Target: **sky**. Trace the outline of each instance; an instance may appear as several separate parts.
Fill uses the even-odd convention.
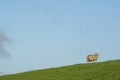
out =
[[[97,52],[99,53],[99,57],[98,62],[109,60],[120,59],[120,22],[120,4],[119,6],[120,0],[0,0],[0,31],[3,31],[6,37],[10,39],[10,43],[4,43],[4,45],[2,45],[2,50],[4,47],[4,50],[9,52],[10,58],[7,56],[3,58],[0,52],[0,73],[15,73],[32,70],[39,69],[69,65],[81,63],[86,63],[86,56],[89,54],[93,54]]]

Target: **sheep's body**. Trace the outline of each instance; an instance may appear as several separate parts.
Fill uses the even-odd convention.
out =
[[[98,53],[97,53],[93,55],[88,55],[87,58],[87,62],[91,62],[99,60],[98,59]]]

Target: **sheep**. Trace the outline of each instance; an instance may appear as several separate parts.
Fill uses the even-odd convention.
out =
[[[97,61],[99,56],[98,53],[96,53],[92,55],[88,55],[87,58],[87,62],[92,62],[95,61],[93,62]]]

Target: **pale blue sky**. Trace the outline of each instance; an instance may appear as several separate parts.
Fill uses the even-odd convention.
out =
[[[120,57],[120,4],[119,6],[120,1],[118,0],[0,0],[0,27],[5,31],[7,36],[12,39],[12,43],[9,44],[5,46],[8,51],[10,52],[13,57],[13,59],[0,59],[0,71],[4,72],[9,73],[19,72],[34,69],[38,69],[52,67],[67,65],[79,63],[85,63],[86,61],[86,56],[93,53],[98,52],[100,56],[99,61],[102,61],[114,59],[119,59]]]

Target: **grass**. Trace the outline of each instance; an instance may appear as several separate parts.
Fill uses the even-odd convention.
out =
[[[0,76],[0,80],[120,80],[120,60],[110,60],[112,61],[98,62],[94,63],[82,64],[78,64],[67,66],[57,68],[53,68],[41,70],[38,70],[27,72],[15,74],[3,76]]]

